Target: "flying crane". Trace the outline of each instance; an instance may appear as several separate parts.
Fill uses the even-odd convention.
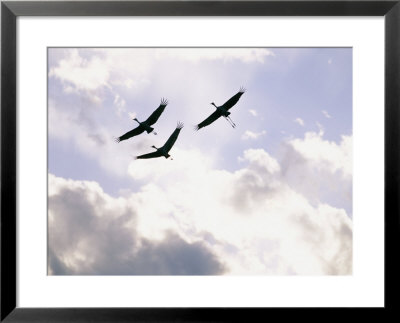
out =
[[[165,156],[163,157],[168,158],[170,157],[169,152],[175,143],[178,137],[180,132],[183,127],[183,123],[179,122],[178,123],[176,128],[174,131],[166,142],[162,147],[158,148],[153,145],[152,148],[153,148],[157,150],[154,152],[138,156],[136,156],[136,159],[147,159],[160,157]]]
[[[159,118],[163,112],[168,103],[168,101],[167,100],[163,98],[159,106],[145,121],[141,122],[135,117],[136,118],[132,119],[139,123],[139,126],[119,137],[115,139],[117,143],[121,141],[126,140],[134,136],[136,136],[144,132],[145,130],[148,134],[149,133],[153,132],[153,134],[158,135],[157,134],[151,126],[156,123]]]
[[[228,110],[232,108],[239,100],[241,96],[245,93],[245,89],[242,87],[238,92],[222,105],[221,106],[217,106],[214,102],[211,103],[216,109],[212,114],[200,123],[196,125],[195,130],[198,130],[209,125],[222,116],[230,123],[233,128],[237,125],[233,122],[229,115],[231,114]]]

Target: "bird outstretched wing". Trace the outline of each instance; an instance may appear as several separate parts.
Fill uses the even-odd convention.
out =
[[[243,88],[241,88],[240,91],[233,96],[227,101],[222,105],[223,108],[227,110],[228,110],[234,106],[239,100],[241,96],[245,93],[245,89]]]
[[[130,138],[134,136],[136,136],[144,132],[146,130],[143,127],[139,126],[121,136],[115,139],[116,142],[119,142]]]
[[[160,152],[158,151],[157,151],[150,153],[141,155],[134,157],[137,159],[147,159],[160,157],[162,156]]]
[[[163,147],[166,152],[169,152],[172,147],[176,141],[178,137],[180,132],[184,125],[180,122],[179,121],[176,128],[174,131],[166,142]]]
[[[196,131],[204,127],[209,125],[219,118],[221,115],[220,111],[219,110],[215,110],[212,114],[200,123],[194,127]]]
[[[167,100],[163,98],[158,108],[149,116],[145,122],[149,125],[153,125],[158,120],[160,116],[163,112],[168,103],[168,101]]]

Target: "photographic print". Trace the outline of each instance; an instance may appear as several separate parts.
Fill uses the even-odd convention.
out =
[[[137,48],[69,48],[49,47],[48,52],[48,130],[48,275],[351,275],[353,259],[352,164],[352,48]]]

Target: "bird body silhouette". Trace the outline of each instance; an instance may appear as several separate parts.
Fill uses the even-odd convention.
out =
[[[229,122],[233,128],[236,126],[231,119],[229,115],[232,113],[228,111],[228,110],[232,108],[239,100],[241,96],[245,93],[245,89],[244,88],[240,88],[239,92],[237,93],[233,96],[221,106],[217,106],[214,102],[211,103],[216,109],[212,114],[200,123],[196,125],[195,130],[198,130],[209,125],[215,121],[222,116]]]
[[[178,137],[180,132],[183,127],[183,123],[179,122],[178,123],[176,128],[174,131],[166,142],[162,147],[158,148],[153,145],[152,148],[156,149],[156,151],[154,152],[138,156],[136,156],[136,159],[147,159],[160,157],[164,156],[166,159],[170,157],[169,152],[175,143]]]
[[[145,130],[148,134],[152,132],[156,135],[157,134],[151,126],[156,123],[159,118],[163,112],[168,103],[168,101],[167,100],[163,98],[159,106],[145,121],[141,122],[136,118],[132,119],[139,123],[139,126],[119,137],[115,139],[116,143],[121,141],[126,140],[134,136],[136,136],[144,132]]]

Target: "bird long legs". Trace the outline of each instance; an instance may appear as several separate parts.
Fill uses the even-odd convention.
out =
[[[231,116],[225,116],[225,118],[230,124],[234,129],[236,126],[236,125],[232,120],[230,117]]]

